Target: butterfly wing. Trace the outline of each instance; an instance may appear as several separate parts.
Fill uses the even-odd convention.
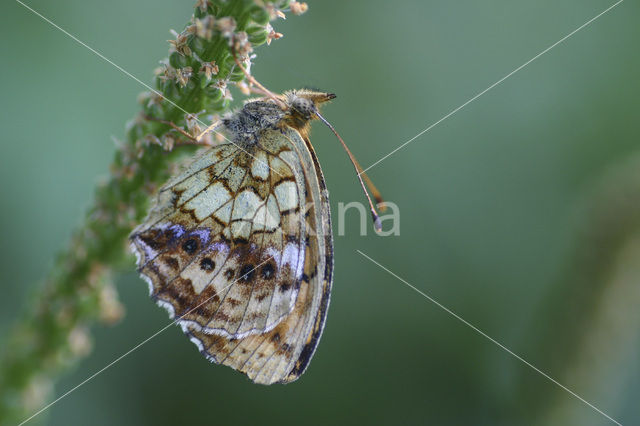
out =
[[[286,141],[280,139],[279,144],[270,144],[271,152],[255,146],[250,154],[231,144],[226,144],[210,149],[160,190],[155,204],[143,224],[136,228],[130,237],[133,251],[137,254],[139,272],[149,283],[151,297],[185,328],[238,340],[253,334],[261,334],[273,329],[294,309],[303,275],[305,255],[306,224],[304,220],[305,182],[299,163],[282,161],[278,152],[286,148]]]
[[[288,142],[288,149],[280,151],[278,156],[293,169],[302,168],[305,182],[306,217],[307,231],[304,271],[294,307],[290,314],[271,331],[238,339],[209,334],[187,327],[187,332],[203,354],[211,361],[227,365],[244,373],[256,383],[267,384],[278,382],[284,383],[294,381],[303,373],[312,357],[322,332],[328,307],[332,282],[333,250],[328,194],[320,166],[309,142],[304,140],[296,130],[288,129],[282,132],[278,131],[266,132],[261,139],[261,145],[277,146],[283,138]]]

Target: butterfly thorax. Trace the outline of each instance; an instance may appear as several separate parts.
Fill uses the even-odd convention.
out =
[[[225,128],[231,137],[234,143],[240,144],[246,149],[257,144],[260,136],[264,130],[276,128],[282,121],[285,116],[286,112],[275,103],[266,101],[253,101],[247,103],[239,110],[223,118],[222,122]]]

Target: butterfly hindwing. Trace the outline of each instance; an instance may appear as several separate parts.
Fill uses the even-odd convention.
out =
[[[290,131],[283,134],[276,132],[264,134],[264,144],[269,143],[270,138],[286,138],[295,148],[292,152],[301,152],[300,157],[282,156],[288,161],[300,161],[306,173],[306,210],[308,235],[306,248],[303,277],[297,297],[296,303],[290,315],[272,330],[260,335],[252,335],[242,339],[228,338],[224,336],[207,334],[193,329],[188,330],[191,339],[206,357],[215,362],[224,364],[243,372],[254,382],[265,384],[294,381],[303,373],[314,352],[322,331],[328,307],[331,285],[333,261],[329,203],[322,173],[312,148],[306,144],[297,132]]]

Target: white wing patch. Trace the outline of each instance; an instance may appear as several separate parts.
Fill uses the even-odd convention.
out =
[[[205,220],[210,215],[217,210],[231,199],[231,195],[227,190],[223,184],[219,182],[215,182],[204,189],[196,196],[192,196],[184,206],[185,209],[193,211],[197,219],[201,221]]]
[[[289,181],[284,181],[276,186],[274,190],[280,209],[283,211],[289,210],[298,207],[298,189],[295,182]]]
[[[263,151],[258,151],[254,157],[251,164],[251,172],[254,177],[262,180],[266,180],[269,178],[270,172],[266,153]]]
[[[255,193],[249,190],[245,190],[236,196],[234,209],[232,215],[232,220],[242,219],[247,220],[253,220],[257,210],[262,206],[263,202]]]

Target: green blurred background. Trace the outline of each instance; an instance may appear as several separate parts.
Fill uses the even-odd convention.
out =
[[[598,202],[603,180],[612,188],[633,186],[634,170],[639,170],[640,100],[640,4],[628,0],[369,171],[386,198],[398,204],[401,212],[400,237],[359,236],[359,221],[353,210],[346,220],[346,235],[337,237],[334,290],[325,333],[307,373],[294,385],[256,386],[235,371],[208,363],[176,327],[168,330],[48,410],[39,420],[48,424],[344,424],[355,423],[460,425],[555,424],[605,425],[614,424],[355,252],[361,250],[625,425],[640,423],[640,331],[637,263],[626,242],[612,248],[591,239],[594,209],[610,215],[612,224],[640,204],[631,194],[621,203]],[[339,96],[324,112],[366,167],[611,5],[603,0],[465,1],[310,1],[308,14],[273,23],[285,37],[259,49],[254,74],[274,92],[302,86],[319,87]],[[91,202],[93,186],[106,173],[115,148],[111,137],[123,138],[125,124],[138,110],[136,97],[144,88],[12,0],[0,4],[0,72],[2,148],[0,156],[0,200],[1,269],[0,336],[5,336]],[[30,0],[28,4],[145,82],[151,83],[152,70],[167,53],[170,27],[180,31],[191,14],[193,1],[128,1]],[[118,291],[127,315],[116,327],[95,326],[93,352],[57,383],[58,396],[167,324],[167,314],[148,299],[146,284],[132,272],[118,278]],[[338,203],[364,200],[345,154],[327,129],[316,124],[312,138],[325,172],[335,215]],[[604,280],[589,274],[603,258]],[[621,233],[623,241],[639,241],[631,228]],[[596,254],[583,262],[583,252],[612,254],[617,261]],[[613,180],[607,177],[620,166],[628,170]],[[590,301],[584,313],[581,296]]]

